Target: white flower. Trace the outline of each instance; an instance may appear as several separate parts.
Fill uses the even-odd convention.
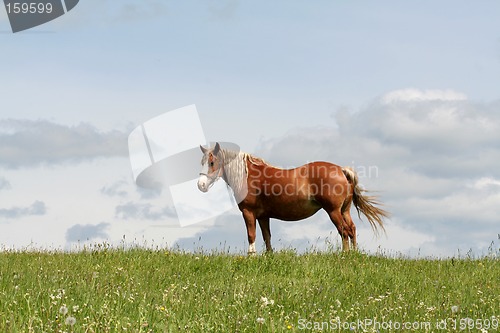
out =
[[[68,316],[65,321],[65,324],[68,325],[72,326],[76,324],[76,318],[71,316]]]
[[[451,312],[454,314],[457,313],[459,309],[458,306],[454,305],[456,306],[452,306],[451,308]]]
[[[68,313],[68,309],[67,307],[63,305],[63,306],[60,307],[59,312],[60,314],[65,315]]]
[[[261,297],[262,307],[264,307],[268,305],[272,305],[274,304],[274,300],[270,300],[266,297]]]
[[[260,317],[259,317],[256,319],[257,323],[262,324],[264,324],[265,320],[264,318]]]

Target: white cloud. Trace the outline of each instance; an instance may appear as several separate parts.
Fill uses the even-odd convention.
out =
[[[435,101],[462,101],[467,100],[467,96],[465,94],[451,90],[429,90],[407,89],[403,89],[390,92],[384,95],[381,99],[382,103],[387,104],[398,102],[412,102]]]
[[[424,255],[433,254],[424,251],[427,249],[422,250],[425,244],[436,242],[435,241],[437,237],[415,229],[396,220],[386,221],[386,234],[379,237],[378,238],[373,236],[369,227],[365,224],[358,224],[358,242],[363,250],[374,252],[378,251],[381,249],[390,251],[392,255],[396,254],[411,255],[419,254],[414,249],[419,249],[420,254]],[[441,255],[451,255],[451,253],[442,250]]]
[[[488,105],[475,104],[467,101],[449,101],[434,100],[418,102],[401,102],[396,105],[388,105],[377,101],[362,111],[354,114],[337,114],[336,119],[339,124],[341,135],[344,140],[349,136],[356,138],[372,138],[376,141],[371,145],[380,144],[385,148],[403,147],[408,152],[419,154],[428,158],[436,158],[461,156],[460,152],[467,150],[478,157],[487,148],[497,148],[497,144],[500,140],[500,116],[497,112],[493,112]]]
[[[109,237],[106,231],[110,225],[109,223],[104,223],[104,222],[96,225],[90,224],[81,225],[83,224],[77,224],[69,228],[66,232],[66,241],[71,242],[76,242],[80,241],[83,242],[95,239],[106,239]]]
[[[130,184],[127,181],[123,180],[119,180],[109,185],[105,186],[101,188],[101,193],[108,196],[113,197],[127,197],[128,193],[125,187]]]
[[[15,219],[23,217],[32,216],[38,216],[45,215],[47,210],[45,203],[41,201],[36,201],[28,207],[19,207],[17,206],[9,208],[0,208],[0,217],[8,219]]]
[[[11,185],[9,181],[2,177],[0,177],[0,190],[6,190],[11,189]]]
[[[472,188],[482,190],[480,189],[490,188],[497,191],[500,191],[500,180],[495,179],[490,177],[483,177],[473,182],[475,183],[471,186]]]
[[[177,216],[174,209],[169,206],[159,208],[149,203],[128,202],[124,204],[118,205],[115,210],[117,217],[124,219],[138,219],[155,220],[159,220],[167,218],[176,218]]]
[[[0,165],[12,168],[37,166],[43,164],[57,164],[67,162],[78,162],[101,157],[106,158],[127,155],[127,134],[119,131],[102,132],[91,125],[82,123],[75,126],[65,126],[45,120],[39,120],[35,121],[29,120],[5,119],[0,121],[0,140],[2,144],[0,148]]]

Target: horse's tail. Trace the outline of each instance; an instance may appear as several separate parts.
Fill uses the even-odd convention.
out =
[[[385,233],[385,229],[383,223],[383,217],[387,218],[391,215],[388,212],[377,206],[382,206],[382,205],[375,196],[364,195],[363,192],[367,192],[358,184],[358,177],[356,173],[352,168],[348,167],[343,167],[342,170],[347,179],[353,188],[353,203],[357,210],[359,218],[361,218],[361,213],[363,213],[367,218],[375,233],[378,234],[378,230],[379,226]]]

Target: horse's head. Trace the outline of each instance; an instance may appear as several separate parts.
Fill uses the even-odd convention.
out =
[[[217,142],[214,148],[206,148],[200,145],[200,147],[204,155],[201,160],[202,168],[198,182],[198,186],[199,190],[206,193],[209,189],[222,174],[223,172],[223,165],[222,156],[218,153],[220,153],[220,146]]]

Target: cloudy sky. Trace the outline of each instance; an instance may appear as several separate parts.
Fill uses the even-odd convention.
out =
[[[169,192],[146,190],[135,185],[128,154],[127,139],[131,131],[145,121],[174,109],[195,103],[207,140],[233,142],[276,165],[291,168],[317,159],[355,167],[365,188],[375,190],[393,216],[386,223],[387,235],[375,239],[366,220],[357,220],[360,247],[368,251],[440,257],[468,253],[482,255],[499,248],[500,218],[500,5],[497,1],[468,2],[462,1],[427,1],[410,4],[398,1],[354,2],[319,1],[313,5],[297,1],[217,1],[197,2],[84,0],[63,17],[36,28],[13,35],[4,8],[0,12],[0,247],[22,249],[72,249],[104,241],[117,246],[123,242],[151,246],[176,246],[186,250],[199,248],[247,251],[245,226],[237,209],[193,226],[180,227]],[[298,223],[272,222],[274,248],[322,248],[340,241],[325,213],[319,212],[312,218]],[[263,249],[259,232],[257,249]]]

